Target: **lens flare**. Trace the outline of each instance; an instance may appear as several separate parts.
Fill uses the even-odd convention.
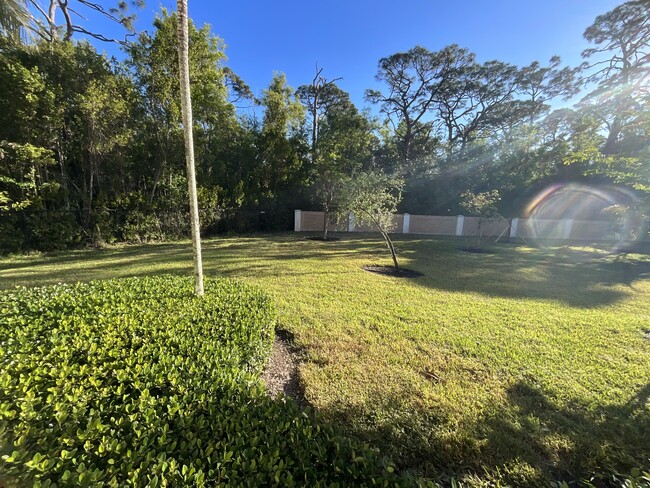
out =
[[[525,209],[524,216],[528,221],[531,237],[553,239],[572,238],[599,241],[609,240],[619,242],[637,239],[640,235],[640,224],[630,209],[636,201],[635,195],[627,189],[614,186],[592,186],[573,183],[569,184],[555,184],[545,189],[536,195]]]

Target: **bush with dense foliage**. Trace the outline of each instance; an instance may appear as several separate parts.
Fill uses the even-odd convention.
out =
[[[159,276],[5,291],[0,296],[0,486],[104,485],[109,486],[268,486],[394,485],[399,482],[391,467],[380,468],[374,452],[363,446],[357,447],[292,403],[274,400],[266,395],[259,376],[273,339],[274,311],[269,299],[257,290],[229,279],[207,280],[205,298],[194,297],[192,279]]]

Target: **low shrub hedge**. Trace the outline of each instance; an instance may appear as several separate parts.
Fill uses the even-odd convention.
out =
[[[207,281],[205,298],[194,298],[192,279],[164,276],[5,291],[0,294],[0,486],[282,486],[393,486],[401,483],[390,467],[379,467],[373,450],[353,444],[289,401],[276,401],[267,397],[258,375],[272,344],[274,320],[273,306],[265,295],[243,284],[225,279]]]

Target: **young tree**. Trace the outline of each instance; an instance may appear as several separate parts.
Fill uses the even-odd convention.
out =
[[[340,103],[330,108],[322,124],[319,144],[320,156],[317,164],[312,167],[313,172],[312,179],[317,190],[316,196],[324,211],[323,232],[323,239],[327,239],[327,225],[331,215],[344,197],[345,182],[371,164],[375,140],[372,123],[367,117],[360,113],[345,95],[348,103]]]
[[[189,46],[188,9],[187,0],[177,0],[178,20],[178,51],[180,82],[180,88],[187,171],[188,186],[190,201],[190,217],[194,259],[195,291],[198,296],[203,296],[204,292],[199,218],[194,155],[192,108],[190,89],[189,56]]]
[[[394,214],[397,210],[397,206],[401,200],[401,194],[404,184],[401,179],[374,172],[365,172],[358,175],[350,181],[346,188],[344,201],[340,209],[346,213],[353,212],[356,223],[376,227],[384,239],[391,256],[396,271],[400,272],[395,248],[389,234],[394,228]]]
[[[496,206],[500,198],[499,192],[496,190],[478,193],[474,193],[468,190],[461,195],[461,206],[469,215],[477,217],[477,229],[476,233],[477,241],[477,249],[481,249],[482,230],[483,224],[491,220],[496,219],[501,217]]]

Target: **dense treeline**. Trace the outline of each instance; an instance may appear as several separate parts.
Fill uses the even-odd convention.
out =
[[[406,184],[400,209],[413,213],[438,214],[459,212],[461,194],[499,190],[501,214],[516,215],[532,194],[553,183],[576,181],[625,184],[642,198],[622,202],[642,212],[650,186],[649,104],[650,28],[646,20],[650,1],[632,0],[598,17],[584,34],[594,47],[585,52],[585,65],[564,68],[559,58],[519,67],[500,61],[478,62],[472,52],[453,44],[435,53],[421,46],[380,59],[376,77],[384,88],[365,93],[378,116],[358,109],[334,80],[327,80],[319,69],[313,80],[293,89],[281,73],[256,97],[242,80],[225,65],[223,42],[206,27],[191,27],[190,63],[195,122],[197,173],[203,232],[290,229],[293,208],[337,209],[337,189],[360,172],[379,171],[399,176]],[[124,45],[124,61],[109,59],[89,43],[73,38],[81,27],[42,25],[43,33],[26,42],[12,36],[11,22],[4,21],[0,49],[0,250],[60,248],[80,243],[151,240],[184,235],[189,232],[176,52],[175,15],[162,11],[154,23],[155,30]],[[579,94],[583,97],[573,108],[551,110],[552,105]]]

